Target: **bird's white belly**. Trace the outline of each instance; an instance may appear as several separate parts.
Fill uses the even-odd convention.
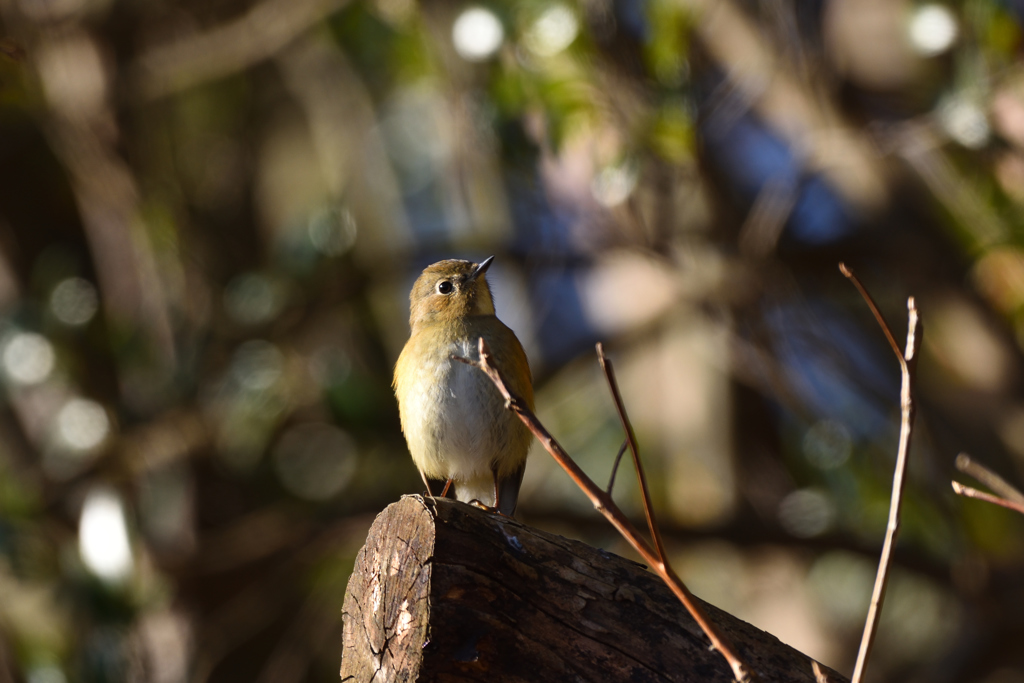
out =
[[[452,354],[474,359],[477,354],[469,342],[451,344],[443,355],[445,359],[435,365],[433,372],[422,367],[407,414],[421,417],[406,424],[412,455],[418,466],[431,477],[461,480],[490,476],[490,465],[500,446],[494,442],[496,421],[502,418],[500,402],[496,401],[497,390],[481,371],[458,361],[450,360]]]

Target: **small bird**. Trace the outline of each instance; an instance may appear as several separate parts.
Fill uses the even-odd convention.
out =
[[[485,276],[494,256],[477,263],[464,260],[443,260],[427,267],[414,283],[410,296],[410,337],[397,361],[393,383],[399,405],[402,428],[413,459],[432,497],[429,479],[446,480],[442,498],[454,483],[457,498],[464,502],[476,501],[511,517],[515,511],[531,440],[530,432],[515,414],[505,409],[505,401],[491,381],[479,369],[453,359],[453,355],[478,361],[478,338],[483,337],[510,390],[522,398],[532,411],[534,405],[531,374],[526,354],[514,333],[496,317],[492,296]]]

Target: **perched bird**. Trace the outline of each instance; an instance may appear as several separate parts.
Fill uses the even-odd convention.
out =
[[[457,499],[466,502],[477,501],[510,516],[514,513],[532,436],[516,415],[505,409],[505,402],[494,385],[480,370],[451,358],[457,356],[478,361],[478,338],[483,337],[510,390],[533,408],[533,388],[527,357],[516,335],[496,317],[492,297],[485,275],[493,256],[479,263],[462,260],[443,260],[427,267],[417,279],[410,294],[410,336],[395,366],[394,386],[399,405],[402,428],[413,459],[431,496],[429,478],[446,481],[442,497],[454,483]]]

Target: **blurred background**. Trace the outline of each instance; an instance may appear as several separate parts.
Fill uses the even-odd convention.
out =
[[[895,568],[869,681],[1024,682],[1024,518],[951,493],[954,457],[964,450],[1015,483],[1024,481],[1024,2],[967,0],[942,4],[893,0],[534,0],[472,4],[440,0],[0,0],[0,682],[332,681],[339,667],[342,594],[374,514],[422,485],[405,449],[389,381],[407,332],[408,289],[422,267],[440,258],[497,256],[490,275],[499,315],[524,341],[534,370],[539,416],[595,479],[605,482],[622,435],[592,347],[603,339],[617,368],[673,557],[695,593],[847,674],[851,671],[884,530],[899,423],[899,366],[865,304],[836,268],[841,259],[859,273],[902,341],[908,295],[916,296],[925,331],[916,391],[920,405]],[[628,555],[629,551],[539,448],[529,466],[518,513],[525,522]],[[635,479],[624,467],[615,493],[625,509],[638,514]]]

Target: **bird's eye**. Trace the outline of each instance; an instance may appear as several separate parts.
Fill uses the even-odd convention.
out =
[[[436,288],[438,293],[445,295],[450,294],[454,289],[452,282],[445,280],[438,283]]]

